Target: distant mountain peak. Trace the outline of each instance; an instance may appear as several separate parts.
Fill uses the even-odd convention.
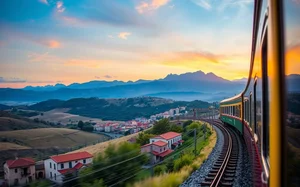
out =
[[[200,70],[195,72],[191,72],[180,74],[172,74],[172,73],[167,75],[163,80],[170,81],[178,80],[185,81],[191,80],[196,81],[217,81],[215,82],[224,81],[229,81],[218,76],[211,72],[210,72],[206,74]]]

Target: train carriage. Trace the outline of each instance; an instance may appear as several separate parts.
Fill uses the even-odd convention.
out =
[[[253,186],[299,186],[300,182],[300,176],[298,167],[300,162],[296,155],[297,145],[287,141],[289,135],[286,131],[288,124],[289,119],[287,113],[286,109],[289,102],[287,97],[292,94],[299,93],[299,90],[289,87],[289,81],[288,76],[296,74],[300,74],[300,29],[299,25],[300,21],[300,1],[296,0],[256,0],[254,10],[251,53],[250,66],[248,80],[243,91],[239,94],[231,98],[226,99],[220,102],[220,119],[225,123],[232,126],[238,130],[244,138],[248,151],[251,162],[253,181]],[[289,154],[290,159],[287,159],[287,151]],[[292,144],[293,149],[289,148]]]

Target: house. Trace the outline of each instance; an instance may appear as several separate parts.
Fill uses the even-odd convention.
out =
[[[172,132],[168,132],[163,134],[162,134],[153,138],[150,138],[150,143],[153,143],[157,141],[162,141],[167,143],[169,149],[173,149],[182,144],[183,140],[182,141],[182,137],[180,133]]]
[[[69,173],[74,174],[75,172],[75,174],[82,168],[92,163],[93,157],[90,153],[86,152],[79,152],[75,153],[66,154],[62,155],[52,156],[50,158],[44,161],[45,169],[45,177],[50,180],[57,183],[61,184],[63,181],[64,175]]]
[[[9,186],[16,185],[16,186],[20,185],[24,185],[29,183],[35,180],[35,161],[31,158],[17,158],[14,160],[7,160],[4,165],[4,177]]]
[[[37,178],[35,179],[41,179],[45,178],[45,172],[44,161],[39,161],[35,163],[35,168],[36,172],[34,173],[36,173],[35,177]]]
[[[152,149],[152,155],[153,155],[152,159],[152,163],[156,163],[161,161],[168,155],[174,151],[170,149],[169,148],[167,142],[159,140],[149,144],[143,145],[141,148],[141,153],[150,153]]]

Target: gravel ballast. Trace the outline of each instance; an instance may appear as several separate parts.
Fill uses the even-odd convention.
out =
[[[224,142],[224,137],[220,129],[219,128],[214,126],[214,128],[217,134],[217,140],[216,144],[211,153],[206,161],[203,162],[200,168],[192,173],[189,178],[180,185],[180,187],[197,187],[201,186],[201,181],[202,183],[205,179],[205,178],[211,169],[214,164],[214,163],[218,158],[219,154],[221,153]]]

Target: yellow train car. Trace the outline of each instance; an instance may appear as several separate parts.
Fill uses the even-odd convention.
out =
[[[253,182],[253,186],[300,186],[300,142],[295,138],[295,134],[300,126],[300,115],[297,115],[300,111],[299,103],[297,102],[300,97],[300,85],[296,86],[294,80],[300,77],[300,0],[256,0],[254,11],[250,68],[248,80],[244,90],[237,96],[223,100],[220,104],[220,118],[223,122],[233,126],[243,135],[247,146],[249,155],[251,159]],[[235,106],[241,106],[237,113]]]

